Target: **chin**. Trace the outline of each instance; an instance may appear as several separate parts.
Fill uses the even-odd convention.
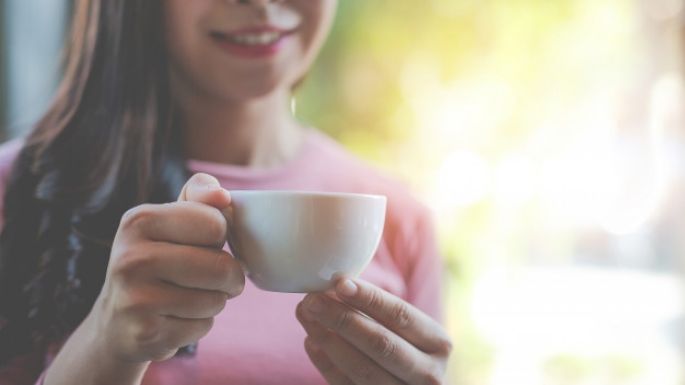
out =
[[[258,78],[247,78],[235,81],[220,90],[219,93],[223,99],[245,101],[262,98],[281,90],[290,88],[290,82],[278,77],[262,77]]]

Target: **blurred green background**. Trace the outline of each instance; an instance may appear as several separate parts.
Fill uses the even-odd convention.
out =
[[[340,0],[339,16],[332,35],[312,73],[296,96],[296,115],[304,121],[326,131],[369,162],[405,181],[435,213],[445,263],[446,325],[455,342],[448,383],[463,385],[635,385],[683,385],[683,258],[685,251],[685,132],[681,68],[682,0],[425,0]],[[59,41],[67,0],[5,0],[3,7],[2,116],[10,129],[5,136],[19,135],[40,112],[54,85]]]
[[[678,0],[553,0],[470,0],[390,1],[342,0],[337,25],[319,63],[297,96],[297,116],[333,135],[356,153],[407,182],[435,212],[445,259],[447,324],[457,346],[450,368],[450,384],[682,384],[682,281],[678,273],[685,250],[681,240],[685,197],[683,160],[685,131],[681,116],[680,38],[684,4]]]

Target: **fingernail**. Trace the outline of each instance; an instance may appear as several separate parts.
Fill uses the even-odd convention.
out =
[[[358,289],[357,285],[352,281],[349,279],[344,279],[338,286],[338,290],[339,294],[340,294],[347,297],[351,297],[355,295],[357,293]]]
[[[206,186],[208,188],[211,186],[217,186],[218,182],[215,178],[208,174],[200,173],[201,174],[197,174],[193,177],[196,185],[202,186]]]
[[[315,296],[311,296],[307,304],[307,308],[310,313],[317,314],[322,312],[324,307],[324,305],[322,301],[319,297]]]
[[[198,191],[202,191],[199,189],[203,189],[204,191],[211,192],[221,189],[221,188],[219,185],[211,183],[204,183],[204,182],[198,185]]]
[[[229,202],[231,201],[231,196],[229,191],[225,189],[222,188],[222,193]]]

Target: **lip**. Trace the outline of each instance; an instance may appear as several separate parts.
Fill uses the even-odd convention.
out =
[[[235,56],[254,59],[261,58],[266,58],[274,56],[280,52],[285,42],[297,29],[288,30],[272,26],[253,26],[244,28],[227,31],[214,30],[210,31],[209,36],[216,44],[226,52]],[[248,34],[256,35],[263,34],[279,34],[275,41],[266,44],[249,44],[241,43],[236,41],[236,36]]]

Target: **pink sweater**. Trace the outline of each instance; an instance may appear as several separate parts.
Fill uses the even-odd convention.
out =
[[[190,171],[208,173],[218,178],[226,189],[282,189],[371,193],[387,195],[388,205],[385,231],[377,253],[362,277],[388,291],[405,299],[435,318],[440,319],[440,295],[441,269],[429,213],[421,204],[417,203],[402,186],[381,176],[358,160],[325,135],[312,130],[298,156],[278,169],[262,170],[190,160],[187,165]],[[325,382],[310,362],[303,348],[305,334],[295,317],[295,307],[304,295],[264,292],[248,282],[243,294],[229,302],[224,310],[216,319],[213,329],[200,342],[196,356],[189,358],[176,358],[149,366],[143,385],[169,384],[197,385],[252,384],[324,384]],[[0,385],[31,385],[44,369],[45,358],[41,354],[16,358],[10,365],[0,370]],[[4,184],[21,144],[16,141],[0,146],[0,196],[4,196]]]

